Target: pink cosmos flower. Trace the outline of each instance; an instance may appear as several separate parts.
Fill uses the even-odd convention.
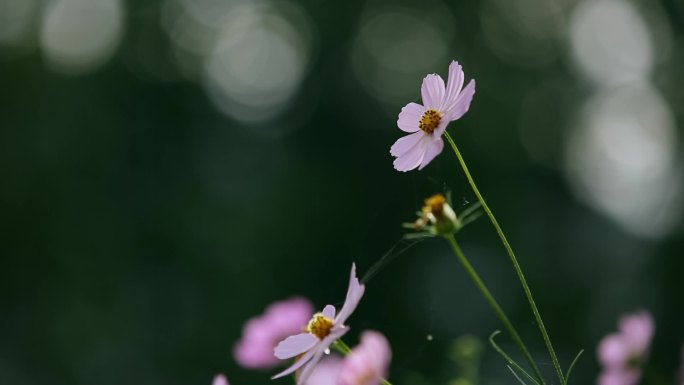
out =
[[[598,379],[598,385],[635,385],[641,377],[641,366],[648,356],[650,344],[654,333],[654,322],[650,312],[642,311],[637,313],[629,314],[621,317],[618,324],[619,332],[610,334],[602,339],[598,347],[598,357],[603,369]]]
[[[289,299],[273,303],[265,311],[263,315],[250,319],[243,328],[243,335],[234,348],[234,358],[242,367],[253,369],[269,369],[279,365],[282,362],[273,356],[273,349],[279,341],[288,336],[302,331],[306,325],[313,310],[312,304],[303,297],[294,297]]]
[[[212,385],[229,385],[229,383],[227,379],[224,374],[218,374],[220,375],[216,375],[213,380]]]
[[[388,342],[382,334],[374,331],[365,331],[361,337],[361,343],[344,359],[338,380],[337,385],[378,385],[382,378],[386,378],[388,368],[391,358],[391,350]]]
[[[475,79],[471,80],[463,89],[464,74],[460,65],[454,60],[449,67],[447,86],[439,75],[433,74],[428,75],[424,78],[421,89],[423,105],[415,103],[410,103],[403,107],[399,115],[397,124],[400,129],[411,134],[398,139],[390,150],[391,155],[397,158],[393,163],[396,170],[405,172],[417,168],[421,170],[443,150],[444,143],[441,137],[449,122],[460,119],[468,110],[475,92]]]
[[[355,265],[352,265],[348,290],[344,304],[337,316],[335,307],[331,305],[326,305],[322,312],[314,314],[306,328],[306,332],[291,336],[280,342],[274,350],[275,356],[281,359],[288,359],[301,355],[294,364],[284,371],[274,376],[273,379],[282,377],[301,369],[297,379],[297,385],[301,385],[305,383],[320,360],[331,344],[345,334],[350,328],[344,324],[357,306],[365,290],[365,286],[361,284],[356,276]]]

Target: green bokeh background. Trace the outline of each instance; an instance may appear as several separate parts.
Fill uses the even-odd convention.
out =
[[[173,47],[158,21],[163,2],[127,2],[124,37],[111,58],[100,67],[83,74],[65,74],[50,67],[35,38],[20,47],[0,46],[0,256],[0,384],[209,384],[214,373],[225,372],[233,384],[267,384],[272,372],[246,371],[235,364],[231,353],[245,320],[260,313],[272,301],[303,294],[319,307],[342,302],[352,261],[363,274],[403,237],[402,222],[411,221],[426,195],[450,189],[458,208],[475,199],[449,148],[422,172],[399,173],[393,170],[389,147],[402,134],[394,124],[403,104],[420,100],[419,85],[424,74],[410,75],[415,87],[412,100],[384,102],[372,96],[351,69],[350,53],[363,11],[372,3],[303,1],[297,3],[311,18],[316,42],[306,76],[283,113],[261,124],[246,123],[220,113],[198,83],[184,78],[168,53]],[[444,3],[453,15],[454,35],[446,56],[463,62],[467,78],[477,78],[479,88],[468,114],[449,128],[517,253],[565,368],[580,347],[587,350],[576,369],[573,384],[593,383],[599,370],[594,349],[601,337],[615,329],[620,314],[648,308],[656,319],[657,328],[645,384],[673,383],[684,335],[682,221],[657,239],[638,237],[577,199],[563,170],[563,144],[575,111],[592,92],[592,84],[576,74],[567,45],[559,41],[545,65],[523,67],[502,59],[483,41],[483,12],[498,3],[470,0]],[[454,338],[467,333],[483,339],[501,327],[443,241],[430,239],[399,256],[368,283],[366,295],[351,321],[350,343],[366,328],[385,332],[395,350],[391,376],[395,384],[445,384],[458,374],[446,355]],[[507,256],[484,216],[459,234],[460,243],[520,331],[550,379],[554,373]],[[640,11],[660,11],[672,32],[669,57],[654,68],[653,84],[664,94],[681,135],[684,43],[681,0],[634,2]],[[540,88],[549,90],[525,124],[538,134],[538,148],[547,149],[541,159],[530,154],[519,135],[526,94]],[[501,358],[487,346],[481,370],[483,384],[514,384]],[[159,65],[141,75],[135,64],[136,41],[144,32],[159,55]],[[566,18],[577,4],[570,0],[559,2]],[[503,347],[516,354],[507,336],[499,337]],[[430,70],[446,75],[448,60]],[[401,3],[420,13],[420,2]]]

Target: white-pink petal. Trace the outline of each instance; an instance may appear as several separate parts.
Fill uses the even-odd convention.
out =
[[[336,310],[334,306],[332,305],[326,305],[322,312],[321,313],[327,318],[333,320],[335,317]]]
[[[343,306],[334,322],[337,325],[344,325],[347,319],[355,309],[364,293],[366,287],[360,283],[356,275],[356,271],[355,264],[352,264],[352,269],[351,269],[349,286],[345,301]]]
[[[464,74],[461,67],[457,61],[452,61],[449,67],[448,81],[447,82],[443,105],[441,107],[441,111],[446,111],[452,108],[456,101],[460,93],[463,86],[464,80]]]
[[[420,120],[426,109],[425,107],[416,103],[410,103],[403,107],[398,117],[397,124],[400,129],[406,132],[412,133],[417,131],[420,129],[419,126]]]
[[[475,81],[473,78],[466,86],[462,91],[457,98],[454,103],[446,113],[445,119],[452,121],[459,119],[468,111],[474,95],[475,93]]]
[[[444,99],[445,87],[443,79],[439,75],[431,74],[424,78],[421,88],[421,92],[423,104],[426,109],[439,109]]]
[[[318,363],[321,359],[325,351],[329,347],[325,346],[321,346],[316,349],[315,353],[311,359],[302,367],[302,371],[299,374],[297,378],[297,385],[303,385],[308,379],[312,373]]]
[[[336,355],[331,355],[327,357],[323,357],[321,361],[317,364],[315,369],[309,377],[305,385],[337,385],[337,379],[341,367],[342,359]]]
[[[393,162],[395,169],[403,172],[412,170],[420,166],[425,155],[426,148],[426,144],[429,139],[426,139],[426,135],[422,135],[419,141],[407,151],[406,151]]]
[[[392,156],[399,157],[407,153],[426,135],[423,131],[419,131],[409,135],[399,138],[392,146],[390,150]]]
[[[317,350],[317,348],[313,348],[309,350],[292,365],[283,371],[270,378],[275,379],[280,378],[293,373],[304,365],[311,360],[311,358]]]
[[[435,138],[437,139],[432,140],[427,146],[423,159],[418,169],[421,170],[431,162],[436,156],[442,152],[444,145],[443,141],[440,136]]]
[[[280,359],[288,359],[303,353],[311,348],[319,341],[317,337],[309,333],[301,333],[287,338],[279,343],[274,350],[274,355]]]

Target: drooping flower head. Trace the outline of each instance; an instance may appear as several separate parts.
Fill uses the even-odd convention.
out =
[[[471,80],[463,89],[464,79],[464,74],[460,65],[453,60],[449,67],[449,73],[446,87],[443,80],[438,74],[430,74],[424,78],[421,89],[423,105],[415,103],[410,103],[403,107],[399,115],[397,124],[400,129],[411,134],[398,139],[390,150],[391,155],[395,157],[394,166],[396,170],[405,172],[417,168],[421,170],[443,150],[444,143],[441,137],[449,122],[460,119],[468,110],[475,92],[475,79]]]
[[[378,385],[382,379],[387,376],[388,367],[391,359],[391,349],[387,340],[382,334],[374,331],[365,331],[361,337],[361,343],[356,347],[352,351],[343,361],[338,380],[337,385]]]
[[[304,333],[293,335],[280,342],[274,350],[274,355],[280,359],[288,359],[299,356],[295,363],[284,371],[274,376],[273,379],[282,377],[301,369],[297,378],[297,385],[304,384],[330,345],[345,334],[350,328],[344,324],[358,304],[365,290],[365,286],[361,284],[356,276],[355,265],[352,265],[349,285],[345,301],[339,313],[336,314],[335,306],[326,305],[322,312],[317,313],[309,320]]]
[[[598,381],[599,385],[633,385],[637,383],[641,375],[641,368],[648,356],[650,344],[654,333],[654,322],[650,313],[646,311],[626,315],[620,318],[618,325],[619,332],[610,334],[603,338],[598,346],[598,357],[603,369]]]
[[[221,374],[217,375],[216,375],[213,380],[212,385],[229,385],[229,383],[225,375]]]
[[[244,326],[241,340],[234,346],[234,358],[241,366],[251,369],[269,369],[279,365],[282,362],[273,356],[273,349],[279,341],[288,336],[299,332],[305,327],[313,310],[313,306],[307,299],[300,297],[294,297],[289,299],[273,303],[265,311],[263,315],[250,319]]]

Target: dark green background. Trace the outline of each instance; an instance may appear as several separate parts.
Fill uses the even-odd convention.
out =
[[[364,3],[301,1],[315,26],[317,43],[308,72],[289,109],[265,125],[294,127],[289,134],[274,137],[219,113],[196,82],[184,80],[168,62],[168,80],[140,77],[127,65],[137,33],[151,30],[160,53],[171,47],[157,20],[161,3],[128,1],[125,34],[112,59],[89,74],[67,75],[48,69],[39,48],[0,48],[0,256],[0,384],[209,384],[214,373],[225,372],[233,384],[266,384],[271,374],[240,369],[230,356],[245,320],[261,312],[268,303],[297,294],[309,297],[318,307],[343,301],[350,264],[355,260],[362,275],[402,238],[401,222],[411,221],[426,195],[450,189],[457,207],[475,200],[453,154],[447,148],[424,172],[394,172],[389,147],[402,134],[395,125],[396,115],[408,100],[387,107],[368,94],[350,69],[348,53]],[[602,336],[614,330],[618,315],[643,308],[652,311],[657,323],[648,383],[672,383],[684,335],[682,225],[657,241],[638,238],[575,199],[562,170],[563,139],[573,111],[592,93],[591,84],[578,78],[568,63],[568,48],[559,43],[551,62],[537,68],[523,68],[501,60],[483,43],[480,17],[484,4],[473,0],[447,3],[457,22],[449,56],[462,61],[468,78],[477,78],[479,88],[469,113],[449,127],[483,192],[515,248],[565,368],[580,347],[587,350],[576,369],[573,384],[592,383],[598,372],[594,348]],[[365,297],[351,320],[351,344],[364,328],[385,332],[395,350],[391,376],[395,384],[444,384],[457,374],[446,353],[452,340],[465,333],[484,338],[501,326],[442,241],[429,239],[400,256],[368,283]],[[484,216],[457,236],[465,250],[523,335],[550,379],[554,373],[506,254]],[[663,75],[656,66],[655,87],[665,91],[681,135],[682,65],[682,2],[672,0],[638,5],[660,9],[672,29],[672,57]],[[518,128],[524,94],[551,81],[559,91],[534,122],[551,154],[543,163],[532,159],[521,143]],[[487,348],[481,373],[485,384],[514,384],[497,354]],[[420,76],[415,75],[413,101],[419,101]],[[447,61],[431,70],[446,75]],[[517,354],[504,335],[501,344]]]

